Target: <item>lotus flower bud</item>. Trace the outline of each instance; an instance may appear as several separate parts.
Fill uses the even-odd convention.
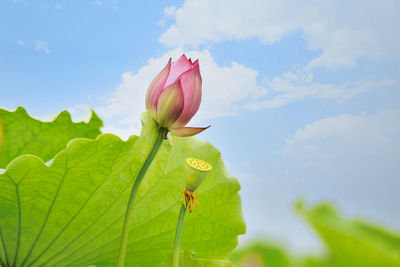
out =
[[[184,54],[175,62],[169,61],[162,71],[153,79],[147,91],[146,98],[146,108],[154,120],[162,127],[168,130],[174,135],[183,137],[188,136],[192,136],[201,132],[210,127],[184,127],[191,119],[195,114],[200,106],[202,91],[201,92],[202,81],[200,73],[198,59],[194,62],[187,59]]]

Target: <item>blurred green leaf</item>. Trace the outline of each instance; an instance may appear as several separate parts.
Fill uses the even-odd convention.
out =
[[[38,156],[46,162],[54,157],[60,150],[64,149],[66,145],[71,139],[81,137],[94,138],[100,134],[100,129],[103,125],[101,119],[92,111],[91,120],[87,123],[83,122],[77,123],[72,122],[70,114],[66,111],[61,112],[53,122],[43,122],[30,117],[24,108],[18,107],[13,113],[0,108],[0,121],[3,125],[3,139],[0,148],[0,168],[5,168],[10,161],[23,154],[32,154]]]
[[[0,174],[0,257],[2,266],[86,266],[92,264],[98,266],[115,266],[117,258],[124,214],[131,187],[155,140],[156,126],[146,113],[141,137],[133,136],[126,142],[113,135],[107,134],[98,136],[96,140],[76,139],[70,142],[65,150],[59,152],[49,168],[39,157],[32,155],[23,155],[10,163],[4,174]],[[126,266],[157,266],[166,259],[172,251],[175,229],[182,200],[184,159],[189,156],[203,159],[212,164],[213,170],[198,190],[199,206],[186,217],[181,246],[182,250],[193,250],[199,258],[225,259],[237,243],[237,235],[245,233],[245,227],[241,213],[241,206],[239,194],[240,184],[227,173],[218,150],[208,143],[194,138],[171,138],[164,142],[141,184],[134,207],[127,251]]]
[[[230,260],[235,264],[239,266],[252,266],[259,267],[257,266],[274,267],[290,267],[290,260],[288,256],[285,251],[276,245],[271,244],[266,241],[255,241],[250,244],[244,247],[236,249],[230,256]]]
[[[327,259],[322,257],[310,256],[305,256],[301,257],[293,257],[291,267],[334,267],[334,265]]]
[[[350,219],[342,217],[332,205],[327,203],[321,203],[309,208],[300,200],[296,205],[296,209],[307,222],[311,225],[326,244],[328,249],[325,256],[293,256],[275,244],[269,243],[267,239],[255,241],[243,247],[236,249],[230,256],[231,261],[240,267],[254,266],[293,267],[396,267],[400,266],[400,235],[359,219]]]
[[[316,231],[326,244],[329,250],[330,256],[330,261],[333,266],[378,267],[391,267],[400,266],[400,236],[382,228],[357,219],[349,219],[341,217],[333,206],[325,203],[319,204],[311,208],[307,208],[303,202],[298,202],[296,209],[302,216]]]
[[[181,250],[180,255],[179,267],[233,267],[236,265],[233,265],[230,261],[226,260],[218,260],[206,259],[196,258],[194,253],[190,251],[182,251]],[[160,265],[160,267],[172,267],[172,255],[168,260]]]

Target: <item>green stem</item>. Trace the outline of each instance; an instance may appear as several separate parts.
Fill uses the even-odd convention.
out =
[[[175,237],[173,252],[173,267],[179,267],[179,263],[180,243],[182,235],[184,222],[185,212],[186,214],[186,208],[184,204],[183,204],[181,208],[178,220]]]
[[[140,170],[133,185],[132,189],[128,203],[123,228],[121,239],[119,255],[117,267],[123,267],[125,258],[127,243],[128,242],[129,228],[132,217],[133,205],[136,195],[137,191],[142,180],[146,172],[158,151],[162,143],[165,129],[161,128],[160,129],[157,135],[156,140],[151,151],[146,160],[144,164]]]

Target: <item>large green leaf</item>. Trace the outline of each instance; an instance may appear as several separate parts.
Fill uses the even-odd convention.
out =
[[[99,129],[104,125],[99,117],[92,111],[91,120],[87,123],[73,123],[70,114],[66,111],[61,112],[53,122],[44,122],[31,118],[24,108],[18,107],[13,113],[0,108],[0,121],[3,125],[3,139],[0,145],[0,168],[5,168],[9,162],[18,156],[25,154],[33,154],[38,156],[45,161],[52,159],[60,150],[62,150],[71,139],[79,137],[94,138],[101,133]]]
[[[126,143],[113,135],[99,135],[96,140],[76,139],[69,143],[66,149],[58,154],[49,168],[40,159],[32,155],[24,155],[11,162],[8,166],[5,173],[0,175],[0,228],[1,232],[0,255],[2,265],[29,266],[85,266],[92,264],[99,266],[115,266],[118,252],[123,220],[130,189],[155,140],[157,128],[146,113],[141,137],[132,136]],[[205,181],[198,189],[199,205],[197,209],[186,216],[181,249],[195,251],[197,256],[203,258],[224,259],[237,244],[237,235],[244,233],[245,228],[241,213],[238,181],[227,173],[218,151],[212,145],[194,138],[173,138],[163,143],[141,184],[134,207],[127,251],[126,266],[156,266],[165,260],[172,251],[173,240],[184,187],[183,174],[184,158],[191,156],[201,158],[211,163],[214,168]]]
[[[389,267],[400,266],[400,235],[392,233],[380,227],[355,219],[348,219],[341,217],[335,209],[329,204],[320,204],[312,208],[305,207],[304,203],[299,202],[297,206],[298,212],[310,223],[327,245],[329,250],[331,266],[373,267]]]

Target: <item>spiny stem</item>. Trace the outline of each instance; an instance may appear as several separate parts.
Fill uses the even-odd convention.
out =
[[[140,170],[133,185],[132,189],[128,203],[123,228],[121,239],[119,255],[117,267],[123,267],[125,258],[127,243],[128,242],[129,228],[132,217],[133,205],[136,195],[137,191],[142,180],[146,172],[158,151],[162,143],[165,129],[160,128],[157,135],[156,140],[151,151],[146,160],[144,164]]]
[[[179,263],[180,243],[182,235],[184,222],[184,219],[186,211],[186,207],[183,203],[182,205],[179,216],[176,231],[174,244],[173,253],[173,267],[179,267]]]

